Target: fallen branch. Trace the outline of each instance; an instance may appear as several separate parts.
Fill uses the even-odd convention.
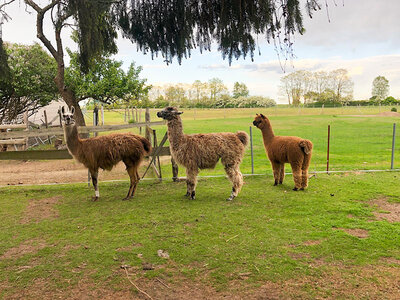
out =
[[[150,299],[153,300],[153,298],[148,294],[144,291],[142,290],[130,279],[129,274],[126,267],[124,266],[121,267],[125,270],[127,277],[128,281],[140,292],[146,296]]]

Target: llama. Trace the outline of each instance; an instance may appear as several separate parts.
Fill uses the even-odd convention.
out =
[[[233,186],[231,194],[227,200],[230,201],[234,199],[240,191],[243,184],[243,177],[239,167],[245,152],[245,148],[248,143],[249,139],[248,135],[242,131],[235,133],[230,133],[226,132],[222,133],[195,134],[187,135],[183,133],[183,128],[180,116],[183,112],[179,112],[175,107],[168,107],[157,113],[157,116],[167,120],[168,132],[171,154],[175,161],[186,168],[186,175],[187,191],[186,196],[195,199],[195,191],[197,183],[197,176],[200,169],[213,169],[220,159]]]
[[[284,163],[290,163],[292,170],[294,182],[295,184],[294,191],[303,190],[308,186],[308,170],[311,158],[313,145],[311,141],[293,136],[275,136],[270,123],[269,119],[262,114],[257,114],[253,122],[253,125],[260,129],[262,132],[265,149],[272,166],[275,181],[274,185],[281,184],[283,183],[285,173],[284,168]]]
[[[151,152],[151,144],[147,139],[138,135],[128,133],[120,134],[113,134],[85,139],[79,139],[78,132],[73,115],[75,110],[72,106],[70,111],[66,110],[62,106],[64,136],[69,153],[78,161],[88,168],[92,178],[92,182],[95,190],[95,197],[93,197],[93,201],[99,200],[98,177],[98,172],[99,168],[106,170],[111,170],[118,162],[123,161],[130,178],[130,187],[127,196],[122,200],[127,200],[133,197],[139,180],[138,168],[144,157]]]

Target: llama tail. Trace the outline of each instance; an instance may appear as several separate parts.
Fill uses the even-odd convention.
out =
[[[299,145],[305,154],[307,155],[311,154],[313,146],[312,142],[308,140],[304,139],[299,142]]]
[[[241,142],[244,146],[247,146],[249,142],[249,137],[247,133],[243,131],[238,131],[236,134]]]
[[[146,150],[146,155],[149,155],[151,153],[152,149],[151,142],[150,144],[149,140],[144,137],[140,137],[140,139],[143,145],[145,152]]]

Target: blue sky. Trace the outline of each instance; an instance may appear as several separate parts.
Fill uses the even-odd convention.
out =
[[[400,99],[400,1],[396,0],[377,1],[373,0],[327,0],[329,7],[329,20],[325,7],[320,11],[315,13],[312,19],[305,16],[304,21],[306,32],[303,36],[296,35],[294,49],[296,58],[286,64],[285,72],[303,69],[314,71],[319,70],[331,70],[339,68],[348,69],[354,82],[354,99],[365,99],[371,96],[372,80],[379,75],[384,75],[389,81],[391,95]],[[217,77],[223,80],[226,85],[231,89],[235,81],[244,82],[248,87],[251,95],[260,95],[272,97],[278,102],[284,103],[286,99],[278,93],[279,80],[285,74],[280,67],[279,61],[273,46],[266,43],[263,37],[258,37],[262,55],[255,54],[254,63],[250,59],[233,61],[231,66],[214,47],[211,52],[205,52],[201,55],[197,50],[193,51],[191,57],[183,61],[180,66],[175,59],[172,65],[167,66],[161,57],[156,57],[152,60],[150,54],[145,55],[137,51],[135,45],[126,40],[118,39],[119,53],[114,57],[119,60],[123,60],[126,68],[133,60],[138,65],[143,66],[142,76],[148,79],[149,84],[160,85],[182,83],[191,83],[198,79],[204,81]],[[37,41],[35,31],[35,17],[26,13],[24,4],[14,4],[8,11],[13,18],[10,22],[3,25],[3,40],[12,42],[25,43],[31,43]],[[66,39],[65,45],[73,49],[73,43]],[[67,39],[69,34],[67,31],[64,35]]]

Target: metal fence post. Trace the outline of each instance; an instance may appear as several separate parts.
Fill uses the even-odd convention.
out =
[[[328,134],[327,149],[327,168],[326,170],[329,175],[329,162],[330,146],[330,125],[328,125]]]
[[[392,146],[391,163],[391,169],[394,169],[394,155],[395,145],[396,129],[396,123],[393,123],[393,129]]]
[[[254,174],[254,163],[253,148],[253,141],[252,128],[250,125],[250,140],[251,156],[251,166],[252,174]]]

